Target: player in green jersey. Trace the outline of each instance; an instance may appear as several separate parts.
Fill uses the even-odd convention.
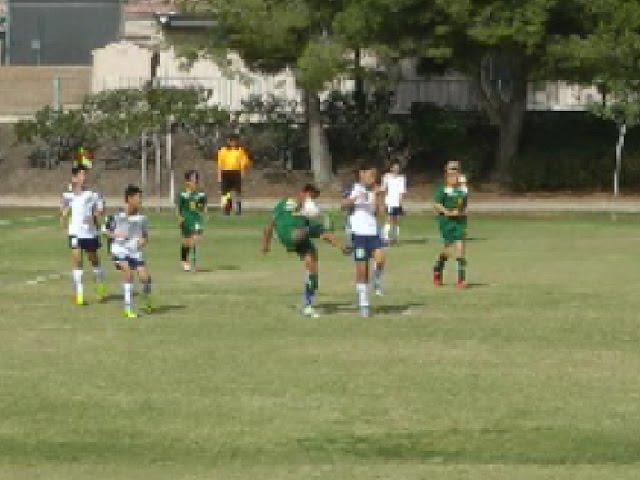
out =
[[[269,253],[274,230],[280,241],[288,252],[296,253],[304,263],[306,275],[304,289],[304,304],[303,315],[314,318],[319,317],[313,306],[315,295],[318,288],[318,256],[316,247],[312,239],[321,238],[333,246],[344,250],[333,233],[327,231],[321,223],[310,220],[306,214],[305,209],[319,196],[319,190],[314,186],[309,184],[304,186],[296,196],[282,199],[274,208],[272,219],[264,229],[263,242],[263,253]]]
[[[434,210],[438,214],[437,221],[443,244],[443,248],[436,261],[433,272],[433,284],[440,287],[443,283],[443,271],[450,254],[450,248],[454,246],[457,268],[457,288],[467,288],[466,273],[465,243],[467,224],[467,211],[468,191],[466,187],[461,181],[460,167],[458,161],[451,161],[446,164],[444,182],[437,190],[434,197]]]
[[[199,172],[196,170],[190,170],[185,173],[185,185],[183,190],[179,194],[177,203],[182,237],[181,250],[181,259],[183,270],[187,272],[197,268],[197,245],[203,233],[203,215],[207,209],[207,197],[205,193],[199,189]],[[189,261],[189,255],[191,251],[191,261]]]

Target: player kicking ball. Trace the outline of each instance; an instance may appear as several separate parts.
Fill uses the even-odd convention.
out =
[[[321,223],[310,220],[308,216],[311,212],[317,214],[318,209],[315,205],[315,201],[319,195],[319,191],[315,186],[308,184],[294,197],[282,199],[273,210],[273,218],[264,229],[262,253],[266,254],[270,252],[274,229],[282,244],[288,252],[296,253],[304,263],[306,276],[304,285],[303,306],[302,314],[307,317],[318,318],[319,316],[314,307],[314,301],[318,286],[318,253],[312,239],[320,238],[335,247],[343,249],[333,233],[327,231]]]
[[[437,214],[437,221],[443,244],[443,248],[436,261],[433,271],[433,281],[435,286],[441,286],[443,282],[443,273],[445,265],[450,255],[451,246],[455,251],[457,271],[457,287],[461,289],[467,288],[466,273],[465,243],[467,224],[467,213],[468,191],[465,183],[461,183],[460,167],[458,161],[449,161],[446,166],[444,183],[437,190],[434,197],[434,209]]]
[[[84,292],[82,279],[83,275],[83,252],[86,254],[92,266],[96,288],[96,299],[100,302],[104,301],[106,291],[104,271],[101,264],[98,252],[101,246],[97,225],[104,212],[105,205],[101,194],[84,187],[88,176],[88,169],[83,165],[79,165],[72,168],[72,178],[68,191],[63,192],[60,222],[63,227],[68,216],[68,240],[71,251],[72,277],[74,288],[74,296],[73,300],[76,305],[85,305]]]
[[[377,181],[377,168],[370,166],[366,166],[360,170],[360,181],[354,185],[349,197],[343,201],[343,207],[352,207],[353,211],[350,218],[350,223],[353,236],[353,251],[355,263],[356,279],[356,291],[360,316],[366,318],[371,316],[369,292],[370,262],[374,261],[373,282],[374,293],[378,296],[383,296],[383,289],[382,282],[385,264],[385,254],[382,240],[379,234],[377,217],[379,210]]]
[[[137,186],[129,185],[125,191],[125,208],[112,216],[107,229],[107,234],[111,239],[111,254],[117,270],[121,273],[124,298],[124,317],[129,318],[137,318],[134,308],[133,295],[133,289],[134,273],[136,273],[142,285],[144,307],[145,313],[151,313],[153,309],[151,298],[152,284],[151,278],[143,257],[143,250],[149,242],[148,227],[146,217],[140,213],[142,192]]]
[[[190,170],[185,173],[185,185],[183,190],[179,193],[178,204],[178,213],[180,220],[180,226],[182,238],[181,249],[181,262],[184,272],[197,271],[197,247],[203,232],[203,215],[207,209],[207,197],[205,193],[199,189],[199,182],[200,178],[198,170]],[[191,252],[191,259],[188,258]]]
[[[381,190],[385,192],[385,203],[387,218],[383,230],[383,239],[386,243],[391,245],[399,243],[400,233],[399,219],[403,214],[403,209],[402,204],[403,198],[406,193],[406,179],[405,175],[401,174],[401,166],[399,161],[396,160],[391,163],[389,172],[383,176]]]

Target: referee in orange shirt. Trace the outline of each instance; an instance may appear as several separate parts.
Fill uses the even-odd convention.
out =
[[[236,214],[240,215],[242,206],[241,202],[242,180],[251,163],[246,149],[241,146],[239,142],[239,136],[236,134],[231,134],[227,144],[218,151],[217,156],[218,180],[221,186],[221,206],[222,210],[225,215],[230,215],[234,205]]]

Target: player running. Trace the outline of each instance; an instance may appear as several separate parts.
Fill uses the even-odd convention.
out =
[[[445,169],[445,181],[437,190],[434,197],[434,210],[438,214],[437,221],[443,244],[443,248],[436,261],[433,272],[433,281],[435,286],[441,286],[443,282],[443,273],[446,262],[449,258],[451,245],[455,249],[457,272],[457,287],[463,289],[468,287],[466,280],[466,272],[465,243],[467,223],[467,213],[468,191],[466,185],[461,184],[460,167],[458,161],[449,161]]]
[[[387,218],[383,230],[383,240],[389,244],[395,244],[399,243],[400,230],[399,223],[399,219],[403,214],[402,200],[406,192],[406,176],[400,173],[401,167],[400,162],[396,160],[391,163],[390,171],[383,176],[381,190],[385,192],[385,203]]]
[[[379,211],[378,192],[376,184],[377,176],[377,168],[368,166],[360,169],[360,182],[355,184],[348,198],[343,201],[343,207],[353,207],[353,212],[350,218],[350,223],[353,235],[354,258],[356,266],[356,289],[360,316],[366,318],[371,316],[368,286],[370,274],[370,260],[374,259],[373,286],[376,296],[383,296],[382,282],[385,263],[385,254],[382,241],[379,232],[377,217]]]
[[[104,214],[105,202],[100,194],[85,187],[88,174],[87,168],[82,165],[72,167],[72,179],[68,189],[62,196],[61,214],[60,221],[63,227],[68,216],[68,240],[71,251],[72,277],[74,288],[74,304],[79,305],[86,305],[82,280],[83,274],[83,252],[85,252],[93,268],[93,273],[96,286],[96,298],[98,302],[104,301],[106,292],[104,271],[101,264],[98,252],[101,246],[97,225],[100,221],[100,217]]]
[[[311,221],[305,214],[305,209],[310,209],[310,203],[314,203],[319,194],[319,190],[315,186],[308,184],[294,197],[282,199],[273,210],[273,218],[264,229],[263,240],[263,254],[270,252],[273,233],[275,229],[278,238],[288,252],[296,252],[304,264],[306,274],[303,299],[304,305],[302,315],[314,318],[320,317],[313,307],[316,293],[318,289],[318,258],[317,249],[313,242],[314,238],[320,238],[335,247],[343,249],[333,233],[327,231],[322,224]]]
[[[142,190],[136,186],[130,184],[124,192],[125,208],[112,216],[107,229],[107,233],[112,240],[111,245],[112,258],[117,269],[121,272],[124,298],[124,317],[129,318],[137,318],[133,303],[133,282],[134,272],[136,272],[141,283],[144,303],[144,308],[147,313],[151,313],[153,308],[151,300],[152,281],[143,257],[143,248],[147,245],[149,240],[147,220],[145,216],[140,213]]]
[[[205,193],[199,189],[199,182],[200,178],[198,170],[190,170],[185,173],[185,185],[183,190],[179,193],[178,204],[178,213],[180,220],[180,227],[182,236],[181,251],[181,261],[184,272],[188,272],[193,270],[197,271],[197,246],[203,233],[203,215],[207,210],[207,197]],[[189,261],[189,253],[191,252],[191,261]]]

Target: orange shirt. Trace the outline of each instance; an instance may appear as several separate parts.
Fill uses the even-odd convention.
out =
[[[224,171],[245,171],[248,169],[250,162],[249,158],[245,149],[241,147],[233,148],[226,146],[220,149],[217,155],[218,169]]]

